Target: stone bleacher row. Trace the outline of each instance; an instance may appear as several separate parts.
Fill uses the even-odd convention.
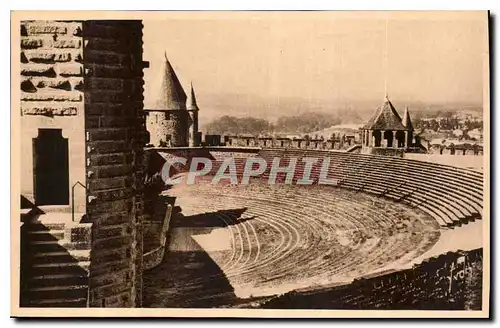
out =
[[[406,210],[405,206],[344,190],[335,191],[321,186],[271,186],[254,180],[247,186],[231,186],[226,183],[209,186],[210,180],[205,177],[198,180],[196,185],[176,186],[168,191],[169,195],[176,197],[178,204],[187,215],[201,213],[214,213],[223,221],[233,221],[223,209],[247,207],[244,216],[252,219],[228,226],[231,234],[231,253],[211,254],[233,286],[252,286],[256,284],[267,293],[281,285],[290,284],[308,286],[319,281],[333,282],[339,279],[350,280],[401,259],[409,254],[414,257],[424,253],[439,239],[438,226],[430,217]],[[350,241],[342,247],[339,243],[339,238]],[[192,281],[187,286],[200,282]]]
[[[300,160],[305,157],[317,158],[318,162],[313,167],[311,175],[314,184],[318,184],[322,162],[325,157],[329,157],[330,161],[327,179],[337,182],[336,186],[366,192],[401,202],[411,207],[420,209],[430,215],[443,227],[451,227],[458,226],[469,221],[482,218],[483,202],[483,177],[482,173],[460,168],[394,157],[351,153],[344,152],[283,149],[266,149],[260,151],[257,156],[265,159],[268,164],[267,170],[261,175],[261,179],[265,180],[269,178],[271,163],[275,157],[280,158],[280,166],[287,166],[292,158],[298,159],[293,180],[294,184],[303,177],[305,164]],[[243,172],[245,165],[245,159],[235,158],[236,168],[239,176]],[[213,164],[212,173],[216,173],[223,160],[218,158]],[[276,183],[284,182],[286,174],[278,172]]]

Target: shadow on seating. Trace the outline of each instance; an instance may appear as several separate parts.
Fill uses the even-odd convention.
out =
[[[162,263],[158,266],[145,272],[143,276],[143,307],[181,307],[206,308],[232,306],[247,301],[239,299],[235,295],[234,290],[222,269],[203,248],[196,243],[192,236],[201,232],[199,228],[209,228],[201,230],[205,233],[209,233],[214,228],[219,228],[237,224],[253,218],[240,219],[241,215],[248,209],[244,208],[219,211],[188,216],[184,216],[179,212],[180,208],[176,207],[169,232],[167,249]],[[180,241],[187,246],[184,250],[174,250],[173,244]],[[225,221],[221,220],[222,216]]]
[[[252,219],[255,217],[245,218],[241,218],[242,214],[248,209],[246,208],[239,208],[241,209],[221,210],[215,212],[203,213],[190,216],[183,216],[181,212],[172,223],[171,227],[203,227],[207,228],[211,227],[215,228],[231,226],[239,224]]]

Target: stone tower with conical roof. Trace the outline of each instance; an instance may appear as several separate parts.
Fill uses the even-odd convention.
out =
[[[191,85],[190,96],[188,99],[187,106],[187,110],[189,113],[190,118],[189,127],[189,147],[198,147],[201,143],[201,135],[198,129],[198,113],[199,109],[197,103],[194,88],[192,82]]]
[[[157,100],[153,108],[146,110],[147,117],[146,124],[150,137],[149,144],[158,147],[184,147],[188,146],[188,130],[190,123],[189,113],[186,107],[187,97],[177,76],[165,53],[165,58],[162,73],[162,80]]]
[[[364,153],[387,154],[400,154],[415,146],[413,142],[413,128],[407,107],[403,119],[402,119],[386,94],[383,105],[379,107],[374,115],[361,129],[362,150]]]

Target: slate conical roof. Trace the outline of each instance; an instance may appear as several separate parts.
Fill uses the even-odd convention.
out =
[[[199,110],[197,103],[194,89],[192,83],[191,84],[190,97],[188,98],[187,107],[188,110]]]
[[[187,97],[178,78],[165,53],[165,60],[163,70],[162,80],[160,89],[156,103],[154,108],[159,110],[163,109],[170,110],[177,110],[186,109],[186,101]]]
[[[406,107],[402,122],[406,129],[411,131],[414,130],[413,127],[410,116],[408,107]]]
[[[373,117],[364,125],[363,129],[378,130],[406,130],[401,118],[386,95],[384,103],[377,111]]]

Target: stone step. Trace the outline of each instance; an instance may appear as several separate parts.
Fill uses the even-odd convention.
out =
[[[52,308],[59,307],[65,308],[86,307],[87,305],[87,297],[81,297],[79,298],[55,299],[36,299],[27,301],[23,306],[28,307],[48,307]]]
[[[87,274],[83,275],[67,274],[59,274],[56,275],[35,276],[28,280],[28,284],[30,288],[45,287],[61,286],[74,285],[87,285],[89,280]]]
[[[36,253],[31,256],[31,262],[35,264],[40,263],[70,263],[75,262],[90,261],[90,250],[75,250],[71,251],[61,250],[63,251],[45,252],[40,252]]]
[[[27,241],[29,242],[34,241],[52,241],[64,239],[65,234],[65,230],[54,230],[50,229],[52,230],[37,230],[33,231],[29,230],[22,238]]]
[[[64,238],[59,240],[39,241],[30,241],[27,246],[27,251],[33,253],[31,254],[42,252],[56,252],[72,250],[88,250],[89,248],[88,243],[80,243],[70,242]]]
[[[67,223],[43,223],[43,224],[37,221],[33,222],[26,222],[25,225],[26,229],[31,232],[32,231],[45,231],[56,230],[60,230],[64,231],[66,224]]]
[[[50,300],[56,300],[63,299],[61,300],[87,298],[88,292],[88,285],[62,285],[58,286],[54,286],[36,287],[31,288],[26,292],[26,296],[31,300],[41,300],[45,301]]]
[[[42,276],[58,274],[69,274],[82,276],[87,274],[90,263],[89,261],[81,261],[83,262],[65,263],[41,263],[33,264],[30,270],[26,275],[33,276]]]
[[[82,272],[66,273],[45,274],[43,275],[32,275],[29,279],[31,280],[29,281],[48,280],[60,280],[76,278],[82,279],[84,278],[88,278],[88,272],[84,271],[80,271]]]

